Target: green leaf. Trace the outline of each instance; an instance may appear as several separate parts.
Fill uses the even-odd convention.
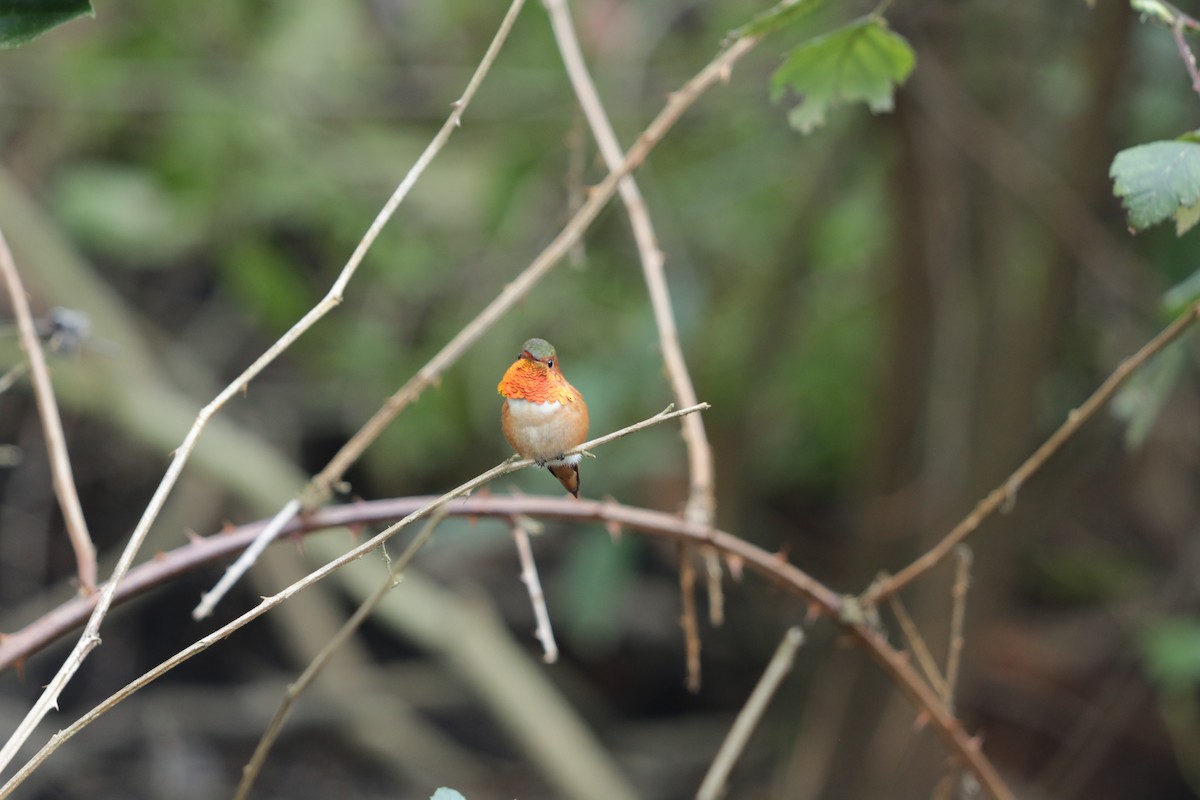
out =
[[[95,16],[89,0],[0,0],[0,49],[14,47],[30,40],[52,28],[83,15]]]
[[[1121,198],[1128,215],[1129,224],[1134,231],[1139,231],[1172,217],[1200,202],[1200,144],[1188,141],[1160,141],[1137,146],[1118,152],[1109,171],[1114,183],[1114,195]]]
[[[824,123],[828,109],[840,103],[865,102],[875,114],[893,109],[894,88],[906,80],[915,65],[915,54],[905,39],[887,28],[886,22],[880,17],[870,16],[808,41],[793,49],[771,77],[772,100],[778,102],[789,89],[800,97],[800,102],[787,116],[792,127],[806,134]]]
[[[746,37],[763,36],[781,29],[812,13],[824,5],[824,0],[785,0],[770,9],[758,15],[747,24],[730,32],[726,38],[726,42]]]

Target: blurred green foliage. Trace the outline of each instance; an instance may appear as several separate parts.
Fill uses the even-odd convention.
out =
[[[762,46],[684,117],[638,174],[663,250],[682,341],[718,458],[718,522],[787,555],[836,588],[889,568],[996,484],[1105,374],[1158,326],[1157,299],[1173,285],[1172,308],[1194,297],[1195,246],[1163,229],[1146,231],[1115,266],[1102,259],[1126,233],[1106,175],[1114,154],[1194,126],[1187,81],[1168,31],[1125,22],[1120,81],[1097,78],[1114,48],[1086,4],[1045,4],[1020,11],[976,1],[947,8],[896,5],[888,21],[844,22],[870,9],[802,2]],[[373,217],[450,111],[504,10],[477,0],[333,3],[311,0],[251,4],[132,0],[0,55],[0,150],[5,168],[126,305],[169,375],[202,404],[324,295]],[[526,265],[559,230],[582,187],[569,178],[572,162],[584,163],[584,186],[604,176],[585,135],[540,4],[531,2],[457,133],[378,240],[338,307],[226,411],[314,470]],[[615,203],[590,231],[578,260],[561,265],[388,429],[350,476],[350,493],[374,497],[441,490],[506,458],[495,384],[525,338],[542,335],[557,345],[565,372],[587,397],[597,435],[657,412],[672,401],[626,213]],[[1114,462],[1102,424],[1065,454],[1078,474],[1110,481],[1079,490],[1070,468],[1039,477],[998,536],[994,552],[976,560],[986,600],[970,606],[972,643],[987,636],[986,621],[1047,599],[1075,607],[1118,602],[1156,585],[1155,559],[1160,527],[1187,515],[1185,491],[1158,505],[1158,481]],[[753,11],[741,3],[572,2],[599,90],[625,145]],[[670,549],[594,531],[536,541],[554,559],[544,578],[570,649],[601,654],[651,609],[673,628],[677,609],[642,598],[675,597],[672,582],[647,566],[674,563]],[[664,426],[614,444],[583,463],[583,494],[675,511],[687,496],[686,460],[677,428]],[[1116,407],[1148,460],[1184,449],[1190,416],[1169,402],[1195,368],[1184,342],[1133,384]],[[1118,178],[1150,223],[1196,201],[1162,162],[1122,160]],[[1186,683],[1195,679],[1194,624],[1147,632],[1143,653],[1150,673]],[[725,676],[745,680],[745,663],[769,657],[779,601],[736,589],[745,647]],[[875,111],[889,108],[895,87],[895,117],[839,108],[812,137],[799,137],[770,97],[786,90],[803,93],[801,128],[809,129],[835,104],[864,99]],[[1019,558],[1031,540],[1055,539],[1078,507],[1102,509],[1085,545]],[[1013,148],[1059,180],[1095,224],[1082,232],[1060,205],[1037,206],[1043,192]],[[921,81],[909,47],[953,74],[968,103]],[[67,287],[37,284],[39,252],[19,253],[42,312]],[[492,490],[558,493],[554,479],[531,469]],[[120,431],[105,431],[76,457],[105,471]],[[137,484],[117,506],[138,507],[151,487]],[[95,527],[112,542],[126,531],[100,518]],[[1030,491],[1051,496],[1022,518]]]

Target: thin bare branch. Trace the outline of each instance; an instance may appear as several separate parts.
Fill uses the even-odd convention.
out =
[[[518,516],[511,521],[511,528],[522,568],[520,577],[529,594],[536,621],[535,636],[543,646],[543,662],[554,663],[558,660],[558,649],[551,625],[548,611],[532,551],[529,532]]]
[[[1173,34],[1177,48],[1192,81],[1192,89],[1200,94],[1200,73],[1197,69],[1196,58],[1186,41],[1184,34],[1184,23],[1181,17],[1173,26]]]
[[[955,695],[964,641],[963,635],[966,599],[969,588],[972,553],[968,545],[960,544],[955,548],[956,564],[955,580],[952,589],[952,603],[949,638],[945,676],[941,694],[942,702],[953,712],[955,708]],[[963,775],[960,765],[951,762],[946,768],[946,772],[935,786],[932,795],[933,800],[952,800],[954,792],[962,787]],[[888,599],[894,603],[899,599],[894,595]]]
[[[791,672],[796,652],[805,640],[801,627],[791,627],[786,632],[758,683],[739,714],[722,744],[697,793],[697,800],[717,800],[723,793],[728,777],[782,681]]]
[[[255,541],[239,555],[236,561],[229,565],[213,588],[201,594],[201,600],[192,612],[193,619],[197,621],[209,617],[216,605],[254,564],[265,550],[277,537],[281,531],[303,509],[299,499],[293,499],[282,507],[261,531]]]
[[[696,570],[691,555],[693,549],[686,543],[680,543],[677,554],[679,565],[679,581],[681,608],[679,623],[684,633],[686,675],[685,684],[689,692],[696,694],[701,689],[701,644],[698,627],[695,597]]]
[[[984,522],[1000,509],[1008,510],[1015,503],[1018,491],[1071,437],[1105,405],[1123,384],[1150,359],[1189,329],[1200,316],[1200,301],[1187,309],[1166,328],[1131,356],[1123,361],[1084,403],[1069,412],[1063,424],[1023,463],[1000,485],[989,494],[937,544],[899,572],[870,586],[862,597],[863,605],[874,605],[899,591],[937,565]]]
[[[663,267],[665,256],[660,247],[645,201],[633,176],[628,174],[618,182],[618,192],[627,211],[639,254],[657,327],[665,367],[677,404],[685,406],[697,403],[695,390],[681,348]],[[618,170],[623,160],[623,151],[589,72],[565,0],[543,0],[566,71],[605,163],[612,172]],[[702,418],[694,415],[682,421],[683,435],[688,456],[690,483],[685,513],[688,519],[703,525],[711,525],[715,508],[713,456]],[[681,622],[686,638],[688,685],[696,692],[700,685],[700,641],[693,594],[695,575],[688,550],[681,555],[680,580],[683,618]],[[723,621],[722,569],[715,551],[704,548],[710,619],[717,626]]]
[[[891,609],[896,617],[912,652],[926,677],[929,683],[944,701],[947,694],[947,687],[935,660],[918,628],[904,605],[899,598],[894,595],[888,598]]]
[[[383,544],[396,533],[439,508],[452,499],[467,494],[501,476],[534,465],[533,460],[512,458],[424,505],[370,539],[290,585],[275,595],[263,598],[257,606],[199,640],[141,676],[80,718],[76,723],[54,735],[0,790],[0,798],[6,798],[59,747],[76,733],[138,690],[284,602],[294,595]],[[567,454],[582,453],[644,429],[709,407],[704,403],[676,411],[666,411],[635,424],[585,443],[571,450]],[[116,586],[106,586],[100,597],[102,603],[106,595],[110,601]],[[91,625],[83,632],[86,638]]]
[[[391,566],[385,579],[377,589],[361,603],[354,613],[314,658],[296,681],[288,686],[280,705],[260,740],[250,760],[243,770],[243,777],[234,796],[235,800],[245,800],[258,776],[267,757],[292,709],[300,697],[315,680],[331,658],[358,630],[374,611],[386,595],[396,585],[404,571],[420,549],[429,540],[446,513],[445,505],[436,510],[399,557]]]
[[[1197,63],[1195,55],[1188,44],[1185,37],[1185,31],[1189,29],[1196,29],[1198,25],[1196,20],[1173,6],[1167,5],[1176,16],[1171,26],[1174,40],[1181,59],[1191,79],[1193,91],[1200,93],[1200,72],[1197,68]]]
[[[955,581],[952,590],[952,605],[949,640],[945,676],[946,692],[943,696],[943,700],[952,711],[955,707],[954,700],[964,643],[965,606],[970,583],[970,574],[973,557],[970,548],[963,544],[956,547],[955,554],[957,560]]]
[[[13,255],[4,236],[0,230],[0,272],[11,300],[22,347],[25,351],[32,385],[46,442],[53,487],[63,515],[69,539],[75,554],[80,591],[89,595],[96,591],[97,575],[96,552],[85,520],[73,477],[66,441],[52,383],[30,307]],[[17,371],[14,367],[5,378]]]

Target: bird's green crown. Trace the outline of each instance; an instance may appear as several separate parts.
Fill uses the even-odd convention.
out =
[[[539,338],[530,338],[522,346],[522,352],[527,352],[536,359],[543,362],[549,359],[553,359],[556,354],[555,348],[550,343],[543,339]]]

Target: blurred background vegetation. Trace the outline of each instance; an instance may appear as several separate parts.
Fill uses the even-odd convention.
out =
[[[637,174],[662,244],[684,347],[718,457],[718,525],[787,557],[838,591],[856,592],[929,546],[1021,461],[1118,363],[1165,324],[1161,296],[1196,269],[1194,241],[1163,228],[1131,238],[1106,174],[1117,150],[1195,127],[1197,102],[1168,31],[1141,24],[1123,0],[1037,4],[894,4],[887,19],[917,50],[917,67],[889,116],[847,107],[802,138],[769,99],[768,76],[803,31],[771,37],[689,113]],[[61,305],[91,314],[97,347],[53,364],[83,503],[106,575],[196,411],[323,295],[374,215],[446,116],[499,23],[503,4],[478,0],[230,3],[130,0],[0,55],[0,216],[39,314]],[[302,704],[266,768],[258,797],[424,798],[446,783],[473,797],[566,797],[567,785],[515,732],[502,698],[524,707],[531,682],[560,695],[595,738],[593,755],[643,798],[688,798],[782,634],[806,609],[753,579],[728,586],[727,625],[704,630],[704,689],[685,692],[674,548],[632,536],[553,525],[534,542],[565,662],[540,668],[527,599],[505,527],[447,521],[391,604]],[[1200,793],[1200,617],[1195,613],[1200,459],[1195,347],[1187,342],[1098,419],[1021,492],[1016,507],[978,532],[958,711],[1023,798],[1193,797]],[[539,3],[530,3],[457,134],[390,224],[336,309],[222,413],[142,554],[269,514],[558,232],[576,192],[603,177]],[[391,427],[349,476],[351,496],[374,498],[443,491],[505,458],[495,384],[525,337],[544,336],[558,347],[567,377],[587,395],[596,434],[645,418],[670,402],[640,268],[623,209],[612,205],[580,248]],[[25,786],[23,797],[227,797],[282,691],[383,571],[379,562],[311,591],[142,692],[67,746]],[[730,798],[927,798],[947,754],[877,670],[820,623],[733,777]],[[680,84],[712,58],[722,37],[762,7],[709,0],[577,0],[572,5],[599,90],[626,146]],[[0,396],[0,440],[13,464],[0,470],[0,630],[15,630],[72,593],[73,562],[52,493],[34,402],[25,384]],[[213,627],[188,616],[217,567],[116,611],[53,724],[68,720]],[[585,495],[677,511],[688,488],[678,429],[664,426],[612,445],[584,464]],[[352,543],[349,532],[281,546],[219,610],[219,624]],[[9,732],[66,652],[59,646],[0,678],[0,721]],[[941,568],[904,597],[937,653],[944,651],[951,573]],[[529,471],[493,486],[495,492],[558,493],[547,474]],[[872,8],[833,2],[805,25],[812,35]],[[514,658],[529,674],[488,690],[486,676]],[[13,335],[0,339],[0,368],[21,357]],[[454,609],[505,636],[475,638]]]

